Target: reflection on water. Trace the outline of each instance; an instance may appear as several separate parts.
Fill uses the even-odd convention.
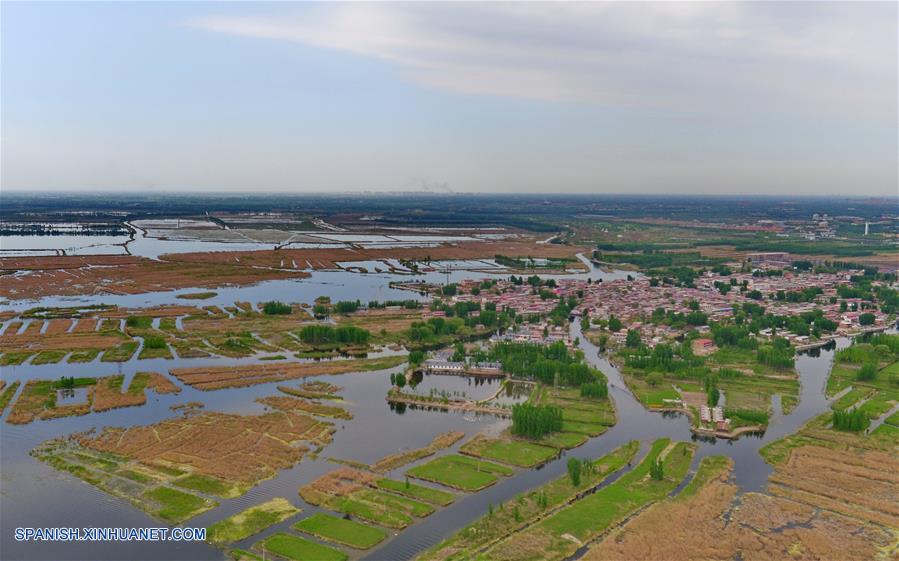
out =
[[[79,405],[87,403],[88,395],[88,388],[81,388],[67,389],[56,389],[56,405],[58,406]]]

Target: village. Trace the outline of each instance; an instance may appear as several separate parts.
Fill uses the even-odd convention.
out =
[[[573,317],[589,317],[592,322],[602,321],[609,330],[612,341],[623,344],[629,330],[639,330],[643,342],[651,347],[681,337],[693,328],[702,333],[709,332],[708,322],[720,322],[734,317],[734,307],[748,303],[763,306],[768,314],[790,317],[820,310],[824,318],[837,323],[833,332],[818,337],[784,331],[761,330],[757,336],[764,338],[784,337],[799,350],[825,344],[834,337],[884,330],[892,319],[869,302],[857,297],[840,298],[837,287],[851,286],[851,278],[863,271],[847,270],[836,273],[819,273],[779,268],[781,254],[777,254],[778,260],[763,262],[749,272],[735,272],[725,275],[709,271],[696,278],[692,287],[665,285],[643,276],[634,275],[625,280],[599,281],[576,279],[556,279],[549,285],[518,284],[509,280],[498,280],[490,290],[480,290],[480,280],[466,280],[458,283],[456,294],[450,297],[440,296],[450,304],[461,302],[478,303],[483,308],[489,305],[497,310],[513,310],[516,316],[538,319],[535,323],[521,323],[494,338],[522,342],[547,343],[562,341],[571,346],[567,328],[545,321],[546,317],[562,299],[577,298],[577,304],[571,311]],[[658,309],[675,314],[701,313],[705,319],[701,323],[678,327],[650,320]],[[805,292],[817,292],[808,301],[796,301],[784,295]],[[430,317],[446,316],[440,309],[427,312]],[[779,275],[769,276],[763,273],[772,270],[772,264],[776,264]],[[610,329],[619,323],[619,329]],[[609,325],[611,318],[618,320]]]

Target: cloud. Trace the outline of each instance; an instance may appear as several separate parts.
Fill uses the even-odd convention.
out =
[[[410,81],[429,87],[461,93],[564,102],[585,102],[632,108],[671,109],[687,112],[822,112],[850,118],[895,122],[897,58],[896,3],[745,3],[689,2],[628,3],[620,2],[572,3],[347,3],[316,5],[275,16],[210,16],[190,21],[191,25],[212,32],[291,42],[381,59],[397,65]]]

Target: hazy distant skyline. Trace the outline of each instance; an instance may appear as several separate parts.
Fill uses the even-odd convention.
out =
[[[892,2],[614,3],[25,3],[3,1],[0,72],[0,187],[7,190],[49,190],[315,192],[422,190],[468,192],[897,195],[897,4]]]

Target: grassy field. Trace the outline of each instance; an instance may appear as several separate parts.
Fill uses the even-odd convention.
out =
[[[207,528],[207,540],[213,543],[229,543],[242,540],[292,516],[300,511],[283,498],[276,498],[249,508],[239,513],[224,519]]]
[[[198,491],[223,498],[234,498],[243,494],[247,490],[238,485],[215,478],[201,474],[190,474],[185,477],[172,481],[173,485],[183,488]]]
[[[456,498],[454,494],[448,492],[433,488],[415,484],[407,481],[403,482],[384,478],[377,481],[377,487],[393,492],[441,506],[446,506],[452,503]]]
[[[422,517],[430,515],[435,510],[432,505],[405,497],[366,487],[356,489],[345,495],[336,495],[325,493],[315,489],[311,484],[300,488],[300,494],[308,503],[323,507],[360,518],[379,525],[397,529],[402,529],[412,523],[414,517]]]
[[[633,441],[616,449],[599,459],[592,462],[595,469],[588,473],[584,473],[580,486],[574,487],[567,475],[560,477],[496,507],[492,511],[420,556],[421,561],[440,560],[447,561],[469,559],[473,557],[473,552],[498,542],[514,532],[521,529],[539,517],[570,500],[578,493],[598,484],[610,475],[623,467],[635,456],[639,449],[639,442]]]
[[[558,432],[548,434],[539,440],[540,443],[557,448],[564,449],[569,449],[577,447],[585,443],[589,435],[576,432]],[[563,427],[566,425],[563,420]]]
[[[8,385],[4,388],[0,394],[0,415],[2,415],[21,383],[17,380],[12,383]]]
[[[281,532],[269,537],[256,545],[256,549],[263,549],[267,552],[276,554],[294,561],[345,561],[348,557],[345,553],[339,550],[325,546],[297,536]]]
[[[353,521],[344,519],[321,513],[317,513],[292,525],[295,529],[323,539],[332,541],[358,549],[368,549],[378,544],[386,538],[386,531]]]
[[[62,350],[43,350],[36,354],[29,364],[37,365],[48,364],[54,364],[60,362],[68,353],[68,351]]]
[[[15,351],[13,352],[5,352],[0,359],[0,366],[20,365],[35,353],[31,351]]]
[[[460,448],[460,452],[471,456],[489,459],[521,467],[532,467],[544,463],[558,455],[558,449],[522,440],[512,439],[494,439],[482,437],[475,437]]]
[[[580,445],[587,439],[583,436],[597,436],[603,433],[616,423],[616,418],[613,406],[607,398],[599,400],[581,397],[578,388],[559,388],[543,385],[533,392],[530,401],[536,405],[554,405],[562,408],[563,418],[562,432],[548,435],[541,442],[561,448],[572,448]]]
[[[166,487],[158,487],[144,493],[144,497],[158,505],[153,513],[163,519],[175,523],[181,522],[218,505],[214,501],[210,501],[197,496]]]
[[[733,462],[729,457],[720,455],[708,456],[702,459],[695,475],[677,496],[680,498],[685,498],[693,495],[707,483],[719,475],[731,468]]]
[[[70,354],[67,360],[68,363],[84,363],[94,361],[100,354],[100,349],[84,349],[86,350],[75,351]]]
[[[101,357],[101,361],[106,362],[124,362],[130,359],[136,351],[138,347],[138,343],[130,340],[104,352]]]
[[[211,291],[207,291],[203,292],[199,292],[187,293],[178,294],[176,297],[180,299],[193,300],[203,300],[211,298],[217,296],[217,292]]]
[[[512,476],[513,470],[505,466],[469,457],[457,455],[447,455],[435,459],[425,464],[413,468],[407,471],[407,475],[465,491],[477,491],[495,483],[499,476]]]

